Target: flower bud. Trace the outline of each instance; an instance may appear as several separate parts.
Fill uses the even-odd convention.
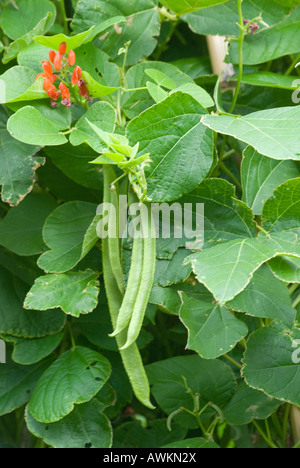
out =
[[[70,93],[69,90],[66,85],[65,85],[62,81],[59,86],[59,88],[62,94],[62,98],[64,99],[68,99],[69,101],[70,97]]]
[[[56,56],[56,52],[54,50],[50,50],[49,53],[49,58],[50,62],[54,63],[54,61]]]
[[[49,61],[42,61],[42,65],[44,72],[50,75],[52,75],[53,71],[52,66]]]
[[[67,49],[67,45],[66,42],[62,42],[59,47],[59,50],[58,51],[60,55],[64,55],[65,54]]]
[[[70,66],[74,66],[76,62],[76,56],[73,50],[70,50],[68,57],[68,62]]]
[[[78,83],[81,78],[82,71],[80,67],[78,66],[76,66],[73,72],[71,81],[73,85],[79,84]]]
[[[54,67],[56,71],[62,70],[61,69],[62,57],[63,56],[58,53],[59,54],[56,54],[54,61]]]

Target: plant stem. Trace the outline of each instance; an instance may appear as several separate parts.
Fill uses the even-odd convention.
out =
[[[242,186],[238,179],[234,176],[234,175],[221,160],[219,166],[228,176],[229,176],[236,185],[236,186],[242,190]]]
[[[296,284],[291,284],[293,285],[289,287],[289,294],[292,295],[293,295],[293,294],[299,287],[299,283],[294,283]]]
[[[256,428],[267,444],[272,448],[278,448],[273,442],[273,441],[268,438],[268,437],[261,428],[255,420],[253,420],[253,424]]]
[[[291,404],[287,403],[286,406],[283,421],[283,427],[282,431],[283,431],[282,437],[284,445],[286,446],[287,432],[288,428],[289,416],[290,416]]]
[[[300,294],[299,294],[292,304],[292,307],[295,308],[299,305],[300,301]]]
[[[293,61],[292,63],[286,72],[285,75],[288,76],[292,73],[295,68],[295,67],[300,60],[300,55],[298,55]]]
[[[235,360],[226,354],[223,357],[233,364],[234,365],[241,370],[242,369],[242,365],[241,365]]]
[[[238,12],[239,16],[240,34],[238,43],[239,57],[239,70],[237,83],[235,92],[232,104],[230,108],[229,113],[233,113],[233,112],[235,108],[240,90],[242,80],[243,72],[243,47],[245,34],[245,30],[243,22],[242,1],[244,0],[238,0]]]
[[[71,324],[70,322],[67,322],[68,330],[69,332],[72,345],[72,349],[75,349],[76,345],[73,334]]]

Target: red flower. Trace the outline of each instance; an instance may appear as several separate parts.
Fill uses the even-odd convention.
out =
[[[66,42],[62,42],[59,47],[59,50],[58,51],[60,55],[64,55],[65,54],[67,49],[67,45]]]
[[[73,50],[70,50],[68,57],[68,62],[70,66],[74,66],[76,62],[76,56]]]
[[[61,69],[62,57],[63,56],[58,53],[59,54],[56,54],[54,61],[54,67],[56,71],[62,70]]]
[[[42,61],[42,65],[43,69],[46,74],[52,75],[53,71],[51,63],[48,61]]]
[[[72,80],[72,84],[74,85],[78,84],[78,83],[81,78],[82,71],[80,67],[78,66],[76,66],[73,72],[71,82]]]
[[[59,86],[59,88],[62,94],[62,98],[65,99],[71,100],[70,99],[70,94],[69,90],[66,85],[62,82],[61,82]]]
[[[50,62],[54,63],[54,61],[56,56],[56,52],[54,50],[50,50],[49,53],[49,58]]]
[[[55,101],[58,99],[61,93],[60,91],[57,91],[55,87],[48,78],[45,78],[43,87],[44,89],[47,93],[50,98]]]
[[[36,76],[35,81],[37,81],[40,77],[47,78],[52,83],[54,83],[56,79],[56,76],[53,74],[49,75],[51,74],[45,73],[40,73]]]

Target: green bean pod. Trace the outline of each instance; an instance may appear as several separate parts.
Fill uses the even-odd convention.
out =
[[[146,216],[142,210],[141,221],[143,232],[143,246],[142,273],[138,292],[136,297],[130,322],[127,334],[127,340],[124,346],[119,349],[124,350],[130,347],[135,342],[138,337],[142,327],[153,284],[155,272],[156,260],[156,241],[154,224],[150,206],[147,210],[148,212]]]
[[[151,403],[150,398],[150,388],[147,376],[143,364],[139,350],[136,344],[134,344],[126,350],[120,352],[124,367],[131,383],[136,398],[143,404],[150,409],[155,409]],[[114,328],[116,327],[118,314],[123,301],[123,297],[118,288],[115,276],[112,270],[110,260],[108,239],[103,239],[102,244],[102,251],[103,271],[104,281],[112,324]],[[115,178],[113,169],[110,167],[103,168],[104,176],[104,202],[110,202],[110,185]],[[118,347],[121,348],[126,340],[127,335],[126,330],[116,337]]]
[[[125,291],[125,284],[123,270],[121,262],[121,251],[119,235],[119,207],[118,192],[116,188],[110,188],[110,203],[114,206],[116,214],[116,219],[114,219],[114,213],[111,209],[110,211],[108,223],[108,232],[109,254],[111,266],[117,282],[118,287],[122,295]],[[116,233],[112,228],[116,222]]]
[[[139,289],[141,281],[142,271],[143,244],[143,239],[139,237],[134,238],[133,246],[130,271],[126,289],[126,291],[122,305],[120,309],[115,330],[110,336],[114,337],[123,331],[129,324],[132,316],[133,308]]]

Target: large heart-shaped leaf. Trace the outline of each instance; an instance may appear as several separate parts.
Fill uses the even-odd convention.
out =
[[[300,384],[300,365],[298,361],[299,350],[297,351],[297,342],[299,342],[300,335],[299,330],[294,329],[292,330],[278,327],[271,328],[265,328],[257,330],[252,334],[247,343],[247,348],[244,359],[244,363],[243,374],[248,384],[255,389],[261,390],[268,395],[281,400],[288,401],[296,405],[300,404],[299,386]]]
[[[176,92],[163,101],[144,112],[138,117],[131,121],[127,128],[127,133],[131,144],[140,143],[140,154],[149,153],[152,161],[145,170],[148,186],[148,198],[156,202],[170,201],[176,199],[195,188],[207,175],[213,163],[213,135],[201,124],[201,118],[206,112],[204,108],[188,95]]]
[[[224,304],[232,299],[248,285],[254,273],[262,264],[275,257],[285,255],[300,258],[300,248],[297,235],[292,233],[280,233],[268,237],[263,235],[255,239],[234,240],[218,246],[197,253],[187,258],[186,261],[191,261],[193,270],[197,277],[198,281],[202,283],[209,289],[220,304]]]
[[[250,145],[260,153],[271,158],[281,160],[287,159],[296,160],[300,160],[300,150],[299,152],[300,140],[299,128],[300,122],[300,106],[294,107],[279,108],[270,110],[259,111],[243,117],[225,116],[226,115],[215,116],[207,115],[202,118],[202,123],[217,132],[232,136]]]
[[[40,422],[50,423],[58,421],[70,413],[73,409],[75,404],[81,404],[87,402],[98,393],[110,376],[111,368],[108,360],[98,353],[87,348],[81,347],[77,347],[68,351],[59,357],[47,370],[39,380],[29,401],[29,410],[36,420]]]
[[[44,240],[51,250],[43,254],[38,261],[39,266],[47,272],[54,273],[63,273],[73,268],[88,252],[96,242],[98,238],[94,239],[93,243],[89,243],[89,249],[86,249],[85,238],[87,231],[93,220],[96,215],[97,206],[92,203],[74,201],[63,205],[56,209],[48,218],[45,224],[43,232]]]
[[[27,339],[12,337],[12,340],[14,344],[14,349],[12,355],[12,359],[17,363],[23,365],[31,365],[37,363],[43,359],[51,354],[59,346],[65,333],[61,332],[56,334],[47,336],[40,338]]]
[[[40,112],[34,106],[26,106],[17,111],[14,115],[12,115],[8,121],[7,128],[11,135],[18,140],[24,143],[43,146],[48,145],[58,146],[67,143],[67,139],[50,120],[42,116]]]
[[[230,311],[226,307],[222,307],[216,304],[211,304],[194,298],[190,298],[186,295],[182,293],[182,306],[180,312],[180,319],[188,330],[188,337],[187,348],[196,351],[202,357],[206,359],[214,359],[227,353],[232,350],[239,341],[247,335],[248,329],[246,325],[241,321],[234,317]]]
[[[78,272],[62,274],[56,274],[46,275],[38,278],[26,297],[24,305],[25,309],[44,310],[56,308],[61,308],[67,314],[77,317],[81,314],[85,314],[90,312],[96,308],[99,291],[99,283],[97,279],[97,274],[91,271],[85,272]]]
[[[264,156],[260,154],[254,149],[252,147],[248,147],[245,151],[241,169],[241,175],[243,190],[243,199],[252,209],[255,215],[261,215],[265,202],[273,193],[276,187],[277,187],[287,180],[297,177],[299,175],[300,167],[295,161],[278,161]]]

